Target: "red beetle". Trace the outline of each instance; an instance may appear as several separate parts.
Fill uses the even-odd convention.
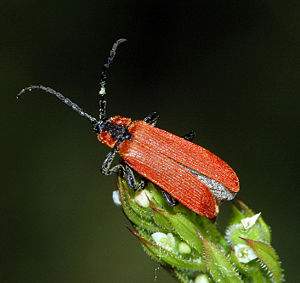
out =
[[[230,166],[211,152],[191,142],[194,136],[193,131],[182,137],[179,137],[168,132],[155,127],[158,117],[155,112],[148,116],[142,121],[133,121],[129,118],[118,116],[107,118],[106,113],[105,87],[107,71],[115,55],[118,45],[126,40],[120,38],[113,46],[101,76],[100,85],[100,112],[98,120],[83,111],[78,105],[51,88],[40,85],[31,86],[22,90],[17,97],[28,91],[39,89],[54,95],[91,122],[100,141],[113,149],[107,156],[102,165],[102,174],[107,175],[114,173],[122,173],[127,179],[130,186],[136,190],[142,189],[148,180],[159,186],[170,205],[175,205],[178,201],[198,214],[208,218],[215,218],[219,211],[218,204],[224,200],[232,200],[239,190],[239,181],[237,176]],[[117,153],[122,157],[121,163],[111,168],[113,160]],[[133,169],[144,177],[137,185],[134,175]]]

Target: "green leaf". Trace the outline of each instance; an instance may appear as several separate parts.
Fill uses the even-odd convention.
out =
[[[170,221],[165,217],[164,212],[161,211],[157,209],[153,208],[152,207],[154,218],[155,223],[165,231],[173,231],[174,229]]]
[[[259,217],[258,222],[261,228],[262,233],[264,237],[263,241],[264,241],[270,244],[271,242],[271,232],[269,227],[265,222],[262,217]]]
[[[176,268],[172,270],[172,271],[174,275],[180,282],[185,283],[189,283],[191,282],[190,278],[186,275],[184,271],[180,270],[177,270]]]
[[[282,270],[280,266],[280,262],[278,257],[274,249],[267,243],[243,238],[243,240],[247,242],[259,259],[261,263],[264,270],[266,270],[268,276],[276,282],[281,282],[283,281],[283,277]]]
[[[211,275],[216,282],[243,282],[241,278],[235,270],[229,260],[221,250],[214,245],[214,244],[207,240],[199,233],[199,235],[203,243],[205,252],[205,259],[207,267]]]
[[[250,217],[254,216],[254,212],[242,201],[238,199],[235,200],[238,202],[241,207],[241,208],[243,211],[244,216],[249,217]]]
[[[152,198],[151,199],[153,203],[161,208],[161,209],[170,210],[173,208],[169,206],[166,200],[163,196],[161,192],[161,190],[157,189],[157,188],[153,183],[149,182],[146,187],[150,192],[152,196]]]
[[[131,222],[138,226],[148,230],[156,232],[162,230],[157,226],[156,226],[154,222],[149,221],[149,214],[147,218],[143,209],[136,209],[134,210],[131,208],[137,206],[137,204],[134,204],[128,191],[124,184],[123,183],[121,178],[119,184],[118,182],[118,187],[120,194],[120,202],[121,200],[123,210],[126,215]],[[153,216],[150,217],[153,219]],[[152,211],[150,207],[150,211]]]
[[[232,205],[232,213],[229,223],[230,226],[235,224],[239,224],[244,217],[245,219],[245,216],[237,207],[233,202]]]
[[[232,249],[230,257],[231,261],[236,268],[237,268],[239,272],[246,276],[247,276],[248,272],[249,274],[249,269],[247,265],[240,263],[233,250]]]
[[[196,249],[200,254],[203,249],[203,246],[201,241],[197,233],[197,226],[195,226],[193,222],[192,222],[184,215],[179,214],[173,215],[169,213],[165,213],[166,218],[168,218],[170,222],[171,222],[174,229],[182,239],[195,249]]]

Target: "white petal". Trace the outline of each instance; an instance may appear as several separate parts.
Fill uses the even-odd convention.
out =
[[[135,195],[135,200],[140,206],[145,207],[145,208],[150,206],[150,202],[149,201],[151,193],[146,190],[142,190]]]
[[[248,246],[244,244],[237,244],[234,248],[235,254],[240,262],[245,263],[247,263],[252,260],[257,258],[257,257],[252,249]]]
[[[170,251],[174,249],[175,247],[175,239],[172,233],[165,234],[165,233],[160,232],[156,232],[151,235],[155,242],[155,243],[164,248]]]
[[[116,206],[121,206],[120,195],[118,190],[114,190],[112,195],[113,201]]]
[[[255,224],[259,217],[260,217],[261,213],[259,213],[255,215],[254,216],[245,218],[241,220],[242,226],[243,224],[244,229],[248,230],[249,229]]]

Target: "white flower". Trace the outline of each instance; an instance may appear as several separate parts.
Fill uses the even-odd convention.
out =
[[[141,206],[147,208],[145,207],[149,207],[150,203],[149,201],[151,194],[150,192],[144,189],[144,190],[139,191],[135,196],[135,201]]]
[[[175,247],[175,239],[172,233],[165,234],[165,233],[160,232],[156,232],[152,234],[152,238],[154,239],[155,243],[164,248],[170,251],[174,249]]]
[[[239,261],[243,263],[247,263],[252,260],[256,258],[258,258],[257,257],[253,251],[250,247],[244,244],[236,244],[238,245],[234,246],[234,250],[235,254]]]

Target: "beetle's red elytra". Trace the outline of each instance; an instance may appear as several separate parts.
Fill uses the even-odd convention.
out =
[[[91,122],[99,140],[103,143],[112,148],[112,150],[105,159],[102,166],[102,173],[106,175],[122,172],[131,187],[136,190],[142,189],[149,180],[162,189],[163,194],[170,205],[175,205],[179,202],[198,214],[211,219],[215,218],[219,211],[219,203],[225,200],[232,200],[239,190],[239,181],[237,175],[227,163],[206,149],[191,142],[195,134],[191,132],[182,137],[177,136],[155,127],[158,119],[157,113],[152,113],[143,120],[133,121],[129,118],[118,116],[107,118],[106,113],[105,87],[107,71],[116,53],[117,46],[126,39],[120,39],[114,43],[100,79],[100,99],[99,120],[86,113],[77,105],[57,91],[41,85],[34,85],[23,89],[17,97],[28,91],[35,89],[43,90],[55,96]],[[118,152],[122,161],[118,165],[111,167],[113,160]],[[137,172],[144,177],[138,184],[135,179],[133,170]]]

